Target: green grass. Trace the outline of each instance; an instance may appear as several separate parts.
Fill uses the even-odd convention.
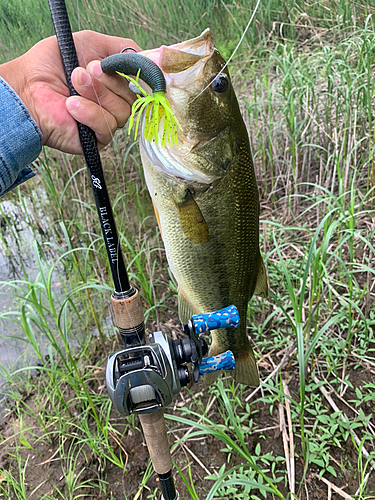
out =
[[[257,0],[239,0],[232,2],[201,0],[192,0],[188,2],[165,0],[154,3],[146,0],[136,1],[113,0],[106,2],[99,2],[95,0],[67,0],[67,6],[73,30],[90,29],[109,34],[133,38],[142,48],[173,43],[195,36],[208,26],[214,31],[217,47],[227,59],[238,42]],[[247,34],[240,52],[242,56],[263,56],[265,47],[274,45],[274,41],[281,35],[282,39],[307,41],[316,31],[334,43],[353,31],[353,19],[358,26],[363,26],[365,18],[374,11],[375,3],[371,0],[361,3],[338,0],[315,2],[300,0],[290,0],[284,3],[279,0],[270,0],[264,3],[258,11],[254,25]],[[2,43],[2,59],[17,56],[42,38],[54,34],[47,1],[41,0],[1,0],[2,16],[0,22],[0,39]],[[319,43],[318,36],[313,39],[313,43]]]
[[[375,65],[374,22],[375,2],[271,0],[262,2],[252,25],[232,63],[231,71],[241,107],[250,132],[261,195],[261,247],[269,273],[270,297],[264,301],[254,298],[249,309],[249,326],[263,382],[258,392],[237,385],[229,378],[208,389],[201,386],[185,392],[167,416],[181,499],[306,498],[311,486],[327,499],[327,480],[346,491],[354,498],[373,498],[375,489],[374,455],[375,322],[374,295],[374,131],[373,106]],[[11,386],[13,432],[1,437],[9,455],[6,468],[0,471],[0,498],[31,498],[26,484],[32,470],[31,456],[49,447],[60,461],[60,483],[51,482],[49,492],[42,480],[33,497],[46,499],[81,498],[127,498],[124,485],[110,482],[112,467],[120,469],[124,481],[131,481],[128,467],[141,448],[128,449],[126,444],[140,436],[137,418],[121,419],[113,411],[103,388],[103,364],[106,350],[114,349],[113,334],[103,331],[111,287],[106,258],[83,161],[46,150],[37,164],[39,177],[6,197],[18,205],[34,234],[35,276],[23,266],[23,278],[9,283],[15,300],[13,310],[1,312],[2,323],[12,321],[26,333],[25,343],[36,353],[38,378],[32,378],[29,365],[7,373]],[[124,131],[119,131],[111,145],[102,154],[108,185],[131,281],[139,288],[150,330],[164,326],[172,315],[175,330],[175,282],[166,268],[166,259],[145,185],[138,147]],[[133,38],[144,48],[171,43],[198,35],[207,25],[212,28],[218,48],[226,58],[230,57],[257,1],[217,2],[135,2],[87,0],[67,3],[74,29],[92,29]],[[53,33],[46,1],[1,1],[0,31],[3,60],[17,56],[42,37]],[[132,479],[136,498],[161,498],[149,464]],[[18,258],[14,243],[19,237],[6,206],[0,206],[2,219],[10,222],[1,234],[1,249],[11,258]],[[339,411],[332,406],[324,391],[330,394]],[[82,463],[89,464],[87,477],[83,474]],[[96,326],[99,338],[91,339]],[[56,294],[55,282],[63,283]],[[283,433],[280,418],[286,422]]]

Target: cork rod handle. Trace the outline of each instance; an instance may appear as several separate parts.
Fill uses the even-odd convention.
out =
[[[166,474],[172,470],[172,462],[164,418],[164,409],[160,409],[148,414],[139,414],[140,419],[152,463],[155,470],[158,474]]]
[[[139,292],[133,288],[134,294],[125,298],[118,298],[113,295],[111,297],[111,301],[113,310],[115,327],[125,330],[131,330],[144,322],[144,317]]]

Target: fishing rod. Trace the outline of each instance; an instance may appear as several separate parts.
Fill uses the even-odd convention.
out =
[[[115,407],[123,416],[138,413],[154,469],[158,476],[164,500],[176,500],[177,496],[172,473],[172,462],[164,417],[164,408],[169,405],[182,388],[192,381],[197,382],[200,375],[220,370],[233,370],[235,365],[233,354],[229,351],[217,356],[204,358],[208,350],[207,344],[200,334],[219,328],[238,327],[240,322],[237,309],[233,306],[212,313],[195,315],[182,327],[186,337],[176,340],[162,332],[154,332],[146,339],[143,313],[139,293],[130,283],[122,253],[94,131],[77,121],[79,135],[108,257],[114,289],[111,299],[115,326],[125,347],[109,356],[106,369],[106,382],[108,393]],[[138,54],[130,55],[125,53],[111,56],[103,61],[108,73],[122,72],[138,76],[149,84],[162,103],[165,90],[165,80],[160,68],[150,60]],[[70,73],[79,65],[68,16],[64,0],[48,0],[55,31],[57,38],[70,95],[79,95],[72,85]]]

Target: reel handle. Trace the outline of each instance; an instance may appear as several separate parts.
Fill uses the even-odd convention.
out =
[[[238,310],[234,304],[223,309],[209,313],[199,314],[194,315],[191,320],[195,330],[195,333],[198,334],[204,333],[215,329],[226,328],[237,328],[240,324],[240,319]]]
[[[221,370],[235,370],[235,359],[232,351],[229,350],[221,354],[214,356],[203,358],[201,363],[199,367],[199,375],[203,375],[215,372]]]

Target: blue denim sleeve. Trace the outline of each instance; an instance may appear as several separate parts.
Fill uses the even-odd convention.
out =
[[[0,77],[0,196],[27,180],[35,175],[31,168],[27,165],[36,159],[41,151],[41,147],[42,135],[37,125],[30,115],[27,109],[19,97],[7,83]]]

